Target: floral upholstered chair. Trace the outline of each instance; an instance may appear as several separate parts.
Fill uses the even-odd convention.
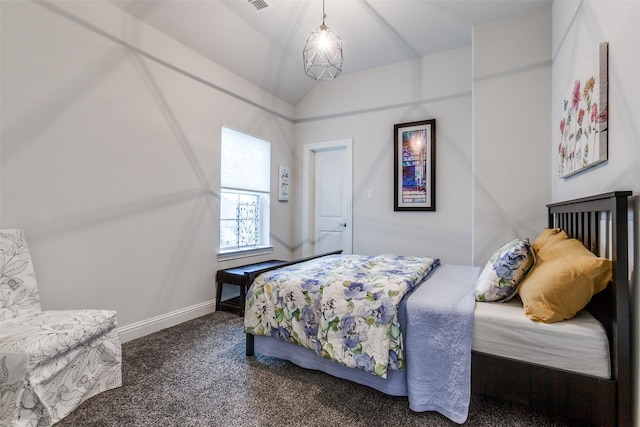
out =
[[[42,311],[32,262],[22,230],[0,230],[0,426],[49,426],[66,416],[84,401],[98,393],[121,386],[121,347],[116,325],[117,312],[106,310],[62,310]]]

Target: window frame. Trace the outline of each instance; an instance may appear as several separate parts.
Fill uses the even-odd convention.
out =
[[[228,126],[223,125],[221,131],[221,152],[220,150],[221,173],[220,198],[218,228],[218,260],[227,259],[241,258],[260,255],[271,252],[273,248],[270,241],[270,230],[271,226],[270,221],[270,210],[272,181],[271,176],[271,142],[264,139],[235,129]],[[223,151],[222,146],[224,143],[225,133],[229,131],[238,134],[237,137],[246,137],[250,139],[256,139],[268,144],[268,157],[267,162],[268,172],[268,190],[256,190],[245,188],[236,188],[229,186],[223,186],[222,178],[223,172]],[[223,193],[238,195],[252,195],[258,197],[258,242],[254,245],[238,246],[222,246],[223,226]],[[236,212],[236,222],[241,221]]]

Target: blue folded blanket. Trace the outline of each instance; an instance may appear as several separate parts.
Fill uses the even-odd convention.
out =
[[[447,266],[436,269],[430,278],[413,292],[407,300],[405,336],[406,340],[405,351],[408,393],[410,408],[415,411],[436,411],[458,423],[463,423],[467,420],[471,391],[471,351],[473,327],[473,314],[475,302],[473,291],[479,270],[466,267]]]

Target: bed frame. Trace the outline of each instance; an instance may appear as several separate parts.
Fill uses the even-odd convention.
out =
[[[611,378],[605,379],[542,366],[472,351],[472,393],[530,406],[544,413],[586,424],[606,426],[632,426],[630,352],[628,254],[627,198],[631,195],[631,191],[618,191],[600,195],[547,205],[548,209],[548,227],[565,229],[569,236],[578,239],[594,254],[612,259],[613,265],[613,276],[610,285],[594,297],[587,307],[590,313],[603,324],[609,339],[611,367]],[[246,356],[254,355],[254,335],[246,334]],[[292,261],[288,265],[314,258],[310,257],[300,260]],[[251,281],[260,273],[255,271]]]
[[[581,422],[604,426],[632,426],[630,353],[628,255],[627,197],[631,195],[631,191],[619,191],[610,193],[547,205],[548,209],[548,227],[564,229],[569,236],[578,239],[594,254],[612,259],[613,265],[613,276],[610,285],[594,297],[587,307],[588,311],[602,323],[607,332],[610,347],[611,379],[604,379],[526,363],[472,351],[472,393],[484,395],[533,407],[545,413]],[[602,227],[602,220],[608,226]]]

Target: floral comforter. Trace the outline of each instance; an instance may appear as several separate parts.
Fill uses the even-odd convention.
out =
[[[247,295],[245,315],[245,329],[248,334],[271,336],[309,348],[323,357],[331,359],[348,367],[359,368],[376,375],[386,378],[387,369],[403,369],[402,337],[397,312],[400,301],[434,268],[439,264],[439,260],[427,257],[403,256],[384,254],[379,256],[335,255],[323,257],[264,273],[257,277]]]

